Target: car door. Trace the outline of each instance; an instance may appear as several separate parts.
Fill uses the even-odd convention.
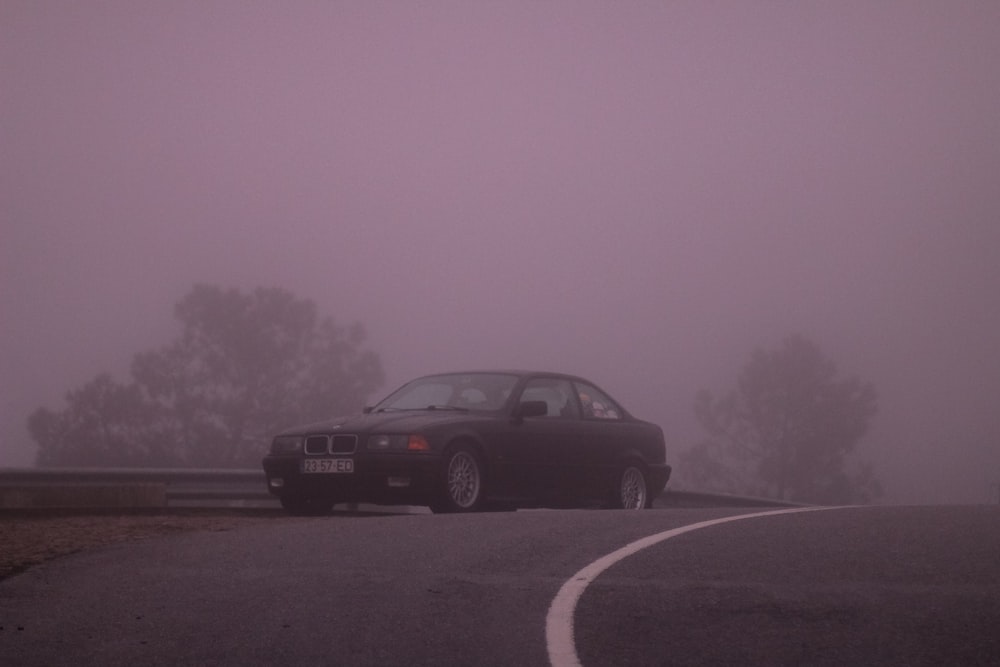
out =
[[[540,401],[546,404],[547,409],[544,415],[513,420],[510,428],[504,436],[503,450],[505,487],[516,490],[521,495],[544,500],[563,496],[574,487],[573,471],[581,424],[578,402],[573,399],[573,388],[570,382],[561,378],[538,376],[528,380],[521,389],[517,403],[528,401]]]
[[[635,439],[632,426],[626,419],[624,410],[607,394],[592,384],[578,381],[574,383],[575,398],[579,401],[583,425],[577,443],[578,468],[576,472],[577,481],[588,496],[599,497],[608,490],[624,453],[630,449],[630,443]]]

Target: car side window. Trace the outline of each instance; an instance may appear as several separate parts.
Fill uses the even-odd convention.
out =
[[[548,408],[546,418],[579,418],[580,414],[576,403],[572,397],[573,390],[571,385],[568,381],[554,378],[535,378],[528,381],[521,395],[520,401],[544,401]]]
[[[616,420],[622,419],[622,412],[618,405],[607,395],[592,385],[577,383],[577,393],[585,418]]]

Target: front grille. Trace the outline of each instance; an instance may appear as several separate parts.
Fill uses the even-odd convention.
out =
[[[349,454],[356,452],[358,437],[355,435],[335,435],[331,437],[330,454]]]
[[[329,441],[328,436],[322,435],[314,435],[306,437],[304,447],[304,452],[308,455],[320,455],[328,453]]]
[[[351,454],[356,451],[358,438],[357,435],[335,435],[331,436],[323,435],[306,436],[304,447],[305,454],[310,455],[343,454]]]

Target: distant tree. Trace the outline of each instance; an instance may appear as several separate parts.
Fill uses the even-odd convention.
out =
[[[39,446],[38,462],[42,465],[123,465],[224,467],[256,467],[271,435],[285,427],[360,409],[369,394],[384,382],[379,356],[363,347],[366,332],[359,324],[341,328],[330,318],[319,318],[314,303],[277,288],[259,288],[250,293],[199,284],[175,306],[175,315],[183,327],[179,337],[161,349],[139,353],[133,359],[130,384],[117,384],[106,374],[67,396],[67,409],[58,413],[42,408],[29,417],[29,430]]]
[[[709,437],[683,454],[679,464],[688,482],[701,488],[805,502],[826,503],[864,502],[881,495],[881,488],[868,464],[861,464],[853,474],[846,471],[847,457],[865,434],[876,411],[876,393],[873,386],[856,378],[838,378],[835,365],[825,358],[816,344],[802,336],[790,336],[775,351],[757,350],[739,375],[736,388],[718,399],[705,389],[697,394],[694,412]]]
[[[138,386],[117,384],[108,374],[101,374],[81,388],[69,392],[65,398],[70,407],[59,413],[41,407],[28,418],[29,431],[39,446],[38,465],[81,466],[99,464],[109,466],[134,466],[155,458],[148,441],[149,407],[143,400]]]

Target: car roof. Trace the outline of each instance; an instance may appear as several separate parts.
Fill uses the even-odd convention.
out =
[[[591,381],[580,376],[554,371],[529,370],[521,369],[474,369],[426,374],[415,378],[411,382],[424,378],[429,378],[453,375],[474,374],[503,374],[516,376],[521,381],[531,377],[548,377],[583,383],[596,387],[602,392],[607,394],[607,392]],[[615,399],[608,395],[611,399],[624,414],[627,418],[634,419],[631,414]]]
[[[591,384],[593,383],[580,376],[554,371],[515,369],[498,369],[481,368],[477,369],[471,369],[442,372],[427,374],[419,377],[432,377],[450,375],[477,374],[497,374],[514,375],[519,377],[540,376],[555,377],[584,382]]]

